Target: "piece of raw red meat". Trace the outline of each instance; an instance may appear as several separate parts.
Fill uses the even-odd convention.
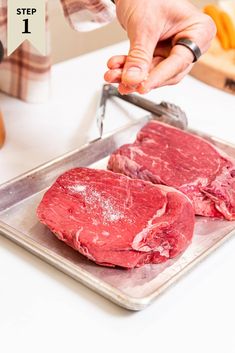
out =
[[[166,124],[155,121],[150,121],[147,125],[142,128],[137,136],[136,141],[132,144],[128,144],[121,147],[112,154],[109,161],[108,168],[115,172],[122,173],[131,177],[150,181],[156,184],[162,184],[176,188],[185,194],[192,200],[195,212],[198,215],[223,218],[230,220],[235,220],[235,161],[227,155],[205,140],[199,137]]]
[[[190,200],[184,195],[175,189],[140,180],[132,179],[123,175],[108,171],[83,168],[78,168],[69,171],[59,177],[49,190],[45,194],[37,210],[38,219],[48,227],[60,239],[90,259],[101,265],[131,268],[137,267],[150,263],[161,263],[180,254],[190,244],[193,233],[194,223],[194,212]]]

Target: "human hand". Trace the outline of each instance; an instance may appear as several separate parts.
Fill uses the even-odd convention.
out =
[[[130,49],[128,55],[117,55],[110,58],[107,64],[109,69],[105,74],[104,79],[110,83],[119,83],[119,93],[126,94],[134,92],[147,93],[152,89],[167,85],[172,85],[177,83],[191,70],[194,57],[191,51],[186,47],[179,45],[174,45],[179,38],[188,38],[198,45],[202,53],[207,51],[216,32],[216,28],[214,23],[210,17],[202,13],[187,0],[149,0],[145,1],[141,0],[116,0],[116,8],[118,20],[122,26],[127,32],[130,43]]]

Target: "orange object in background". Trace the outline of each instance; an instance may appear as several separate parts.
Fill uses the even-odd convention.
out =
[[[5,129],[3,119],[2,113],[0,111],[0,149],[3,145],[5,140]]]
[[[229,40],[229,44],[231,49],[235,49],[235,25],[234,25],[232,20],[228,14],[226,12],[222,11],[221,11],[220,15],[221,21],[225,29]]]
[[[217,35],[223,48],[223,49],[228,50],[229,48],[229,40],[224,27],[222,23],[220,15],[220,11],[218,7],[212,4],[211,4],[204,6],[204,13],[210,16],[214,21],[216,25],[217,31]]]
[[[213,4],[209,4],[204,7],[204,13],[205,13],[211,17],[214,21],[216,25],[217,29],[217,36],[220,42],[222,47],[224,50],[235,49],[235,24],[234,24],[232,19],[228,13],[222,10],[217,6]]]

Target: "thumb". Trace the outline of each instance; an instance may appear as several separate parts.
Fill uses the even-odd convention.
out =
[[[124,65],[122,76],[122,83],[125,85],[137,85],[143,81],[147,77],[151,64],[153,58],[153,54],[157,43],[156,38],[150,38],[146,35],[144,33],[140,34],[140,29],[139,28],[137,33],[130,39],[130,49]]]

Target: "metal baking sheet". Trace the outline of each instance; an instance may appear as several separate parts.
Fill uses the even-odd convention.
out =
[[[231,222],[198,217],[196,221],[195,232],[192,243],[184,253],[176,259],[168,261],[160,265],[147,265],[139,269],[127,270],[101,267],[90,261],[60,241],[44,226],[37,221],[35,211],[45,191],[62,172],[77,166],[90,166],[98,168],[106,168],[108,156],[118,147],[125,143],[133,141],[137,132],[146,122],[148,118],[144,118],[136,123],[126,127],[119,131],[60,157],[0,186],[0,233],[41,258],[70,276],[119,305],[131,310],[141,310],[151,303],[159,294],[232,235],[235,230],[235,222]],[[231,156],[235,158],[235,146],[212,137],[194,131],[195,134],[202,135]]]

